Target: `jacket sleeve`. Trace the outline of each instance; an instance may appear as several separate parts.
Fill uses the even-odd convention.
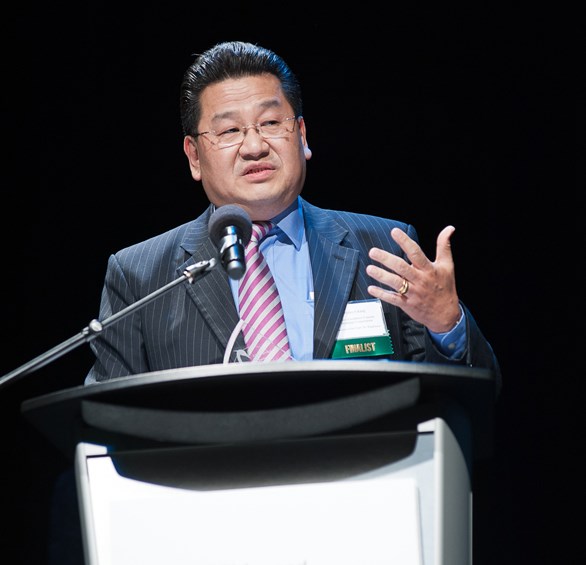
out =
[[[131,314],[104,329],[102,333],[89,344],[97,358],[85,379],[86,384],[139,373],[148,372],[149,366],[147,361],[141,329],[141,317],[137,314]],[[99,319],[103,321],[138,300],[133,294],[116,255],[112,255],[109,259],[101,298]]]

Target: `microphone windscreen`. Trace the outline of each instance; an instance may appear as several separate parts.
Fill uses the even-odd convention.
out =
[[[225,205],[216,209],[211,216],[208,225],[208,229],[210,237],[216,246],[218,246],[223,235],[224,229],[230,226],[234,226],[240,230],[242,237],[242,242],[245,247],[250,240],[252,232],[252,222],[250,217],[246,211],[237,205]]]

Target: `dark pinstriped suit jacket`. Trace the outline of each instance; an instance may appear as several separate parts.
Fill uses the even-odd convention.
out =
[[[219,265],[192,283],[184,282],[135,313],[108,327],[91,345],[97,359],[86,379],[87,383],[116,377],[182,367],[222,363],[227,344],[238,318],[226,272]],[[376,246],[403,256],[402,251],[389,235],[392,227],[400,227],[416,240],[416,230],[408,224],[373,216],[318,208],[302,199],[315,291],[314,342],[314,359],[330,358],[347,302],[372,298],[365,289],[373,281],[365,274],[369,248]],[[217,256],[217,249],[208,236],[208,223],[212,211],[211,206],[195,220],[118,252],[109,259],[100,309],[100,321],[178,278],[189,265]],[[392,359],[452,363],[435,348],[424,328],[392,305],[382,304],[394,348]],[[500,376],[496,357],[466,307],[468,343],[465,358],[456,363],[491,368]],[[245,348],[241,334],[234,345],[234,350]]]

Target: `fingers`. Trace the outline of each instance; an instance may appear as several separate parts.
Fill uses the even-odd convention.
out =
[[[378,286],[370,285],[367,289],[368,293],[374,298],[377,298],[385,302],[392,304],[399,305],[402,297],[396,292],[392,291],[386,290]]]
[[[419,269],[423,269],[429,266],[431,262],[424,253],[419,245],[408,236],[405,232],[398,228],[393,228],[390,234],[403,250],[413,266]],[[446,261],[452,261],[452,256],[450,239],[455,231],[455,226],[449,225],[442,229],[438,236],[436,244],[436,256],[435,261],[441,262]]]
[[[446,226],[438,235],[436,243],[436,258],[432,261],[428,259],[417,242],[400,229],[394,228],[391,232],[391,236],[404,252],[403,257],[378,248],[371,248],[368,253],[371,260],[376,261],[379,265],[367,265],[366,272],[381,286],[373,285],[368,286],[368,292],[371,296],[400,308],[409,316],[435,332],[443,332],[452,327],[459,303],[455,285],[454,268],[450,240],[455,230],[454,226]]]
[[[378,282],[402,295],[407,293],[399,293],[400,289],[404,287],[404,281],[418,284],[426,277],[435,276],[436,269],[442,265],[449,268],[453,263],[450,240],[455,230],[454,226],[448,225],[438,235],[436,245],[436,257],[434,262],[427,258],[418,243],[408,236],[405,232],[398,228],[393,228],[390,234],[405,253],[407,260],[384,250],[374,247],[369,250],[369,257],[380,265],[367,265],[366,273]]]
[[[419,269],[424,268],[429,264],[429,260],[423,252],[420,246],[403,231],[398,228],[394,228],[390,231],[393,238],[406,254],[412,265]]]
[[[408,261],[404,258],[379,248],[374,247],[369,250],[369,257],[382,266],[369,265],[367,268],[367,274],[379,282],[393,289],[398,290],[402,285],[404,279],[412,279],[414,272],[412,265],[421,268],[428,266],[429,262],[423,253],[419,245],[404,232],[398,228],[394,228],[390,233],[406,254]]]
[[[417,242],[412,239],[402,230],[394,227],[391,231],[392,237],[406,254],[409,264],[405,259],[376,247],[369,249],[368,256],[372,259],[394,273],[384,281],[384,270],[370,265],[368,274],[383,283],[394,288],[401,285],[401,278],[411,279],[416,271],[427,271],[433,267],[433,263],[425,254]],[[453,262],[450,239],[456,230],[455,226],[447,226],[437,235],[435,263]]]
[[[436,246],[436,261],[440,262],[449,261],[453,261],[453,258],[451,248],[451,244],[450,240],[455,230],[454,226],[449,225],[442,230],[438,236]]]
[[[404,283],[405,278],[388,270],[372,265],[368,265],[366,268],[366,273],[376,281],[386,286],[396,290],[400,289]]]

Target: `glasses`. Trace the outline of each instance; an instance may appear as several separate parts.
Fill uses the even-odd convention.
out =
[[[272,139],[282,137],[293,132],[297,118],[297,116],[285,118],[282,120],[267,120],[262,122],[241,127],[233,126],[222,131],[216,131],[212,130],[203,132],[196,133],[193,137],[204,136],[216,147],[220,149],[231,147],[243,143],[247,130],[253,128],[264,139]]]

